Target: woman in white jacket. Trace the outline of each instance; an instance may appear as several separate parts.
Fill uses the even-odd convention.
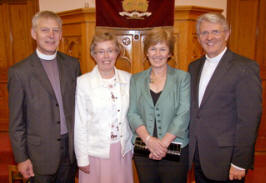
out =
[[[75,150],[79,171],[79,183],[133,183],[132,168],[132,147],[131,140],[132,134],[130,130],[126,116],[129,102],[129,90],[130,74],[124,71],[119,70],[115,68],[115,64],[120,52],[120,46],[115,36],[107,32],[96,32],[91,44],[91,54],[97,64],[92,71],[83,75],[78,78],[77,83],[76,97],[74,139]]]

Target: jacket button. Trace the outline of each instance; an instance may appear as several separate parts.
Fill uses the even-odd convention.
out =
[[[56,103],[56,107],[60,106],[58,105],[60,104]]]
[[[60,141],[62,139],[58,138],[57,137],[57,141]]]
[[[57,124],[60,124],[60,121],[57,121]]]

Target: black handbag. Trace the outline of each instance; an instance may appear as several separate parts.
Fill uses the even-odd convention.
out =
[[[181,153],[181,144],[178,144],[173,142],[168,146],[168,150],[166,156],[162,159],[164,159],[172,161],[179,161]],[[148,157],[150,153],[150,152],[143,141],[142,141],[140,137],[137,137],[135,141],[134,148],[134,154],[135,156],[139,156]]]

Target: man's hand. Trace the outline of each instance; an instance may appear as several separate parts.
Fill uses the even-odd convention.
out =
[[[90,173],[90,166],[88,165],[86,166],[80,166],[79,169],[84,172],[88,174]]]
[[[26,159],[28,160],[18,163],[17,167],[19,172],[22,174],[25,179],[27,179],[34,176],[33,168],[32,163],[30,159]]]
[[[229,178],[231,181],[234,180],[240,180],[245,177],[246,171],[247,170],[242,170],[238,169],[231,165],[229,173]]]

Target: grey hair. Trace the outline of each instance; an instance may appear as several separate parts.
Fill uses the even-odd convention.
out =
[[[39,20],[39,19],[43,18],[48,19],[54,19],[58,24],[61,30],[62,26],[62,19],[55,13],[51,11],[44,10],[44,11],[37,12],[32,19],[32,28],[34,29],[38,26]]]
[[[228,24],[225,18],[222,14],[214,13],[206,13],[204,14],[199,17],[198,18],[196,24],[196,30],[198,35],[200,32],[200,24],[204,21],[212,23],[217,23],[222,25],[225,31],[229,31],[230,29]]]

